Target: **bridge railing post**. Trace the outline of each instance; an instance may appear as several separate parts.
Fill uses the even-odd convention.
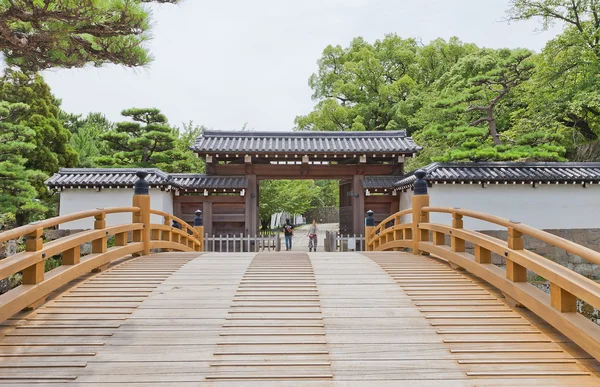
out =
[[[414,184],[414,194],[412,198],[412,224],[413,254],[419,255],[421,252],[419,248],[420,241],[429,241],[429,230],[419,230],[419,223],[429,223],[429,214],[422,211],[423,207],[429,206],[428,186],[426,180],[424,179],[426,175],[426,171],[422,170],[418,170],[414,173],[417,179]]]
[[[198,237],[199,245],[195,246],[195,250],[198,251],[204,251],[204,228],[203,224],[202,211],[198,209],[195,212],[194,225],[194,229],[199,232],[198,233]]]
[[[107,241],[108,239],[106,233],[101,237],[92,241],[92,254],[104,254],[107,250]],[[95,230],[104,230],[106,227],[106,214],[103,212],[95,216],[94,227]],[[92,272],[100,272],[104,270],[108,267],[108,263],[105,264],[93,269]]]
[[[367,216],[365,220],[365,231],[366,251],[373,251],[373,244],[368,242],[371,234],[373,231],[375,227],[374,213],[372,210],[368,210],[370,211],[367,211]]]
[[[22,272],[22,285],[32,285],[41,283],[45,277],[45,253],[42,253],[42,260],[26,268]],[[29,252],[41,251],[43,247],[43,228],[38,228],[33,232],[27,235],[26,234],[25,250]],[[45,295],[26,308],[27,309],[35,309],[44,303],[46,299]]]
[[[454,235],[451,235],[451,247],[452,251],[457,252],[465,252],[465,240]],[[463,215],[458,214],[453,212],[452,229],[463,229]]]
[[[526,282],[527,278],[526,272],[526,268],[518,264],[510,259],[510,255],[507,251],[506,258],[506,277],[510,280],[514,282]],[[513,228],[508,228],[508,241],[507,239],[508,248],[514,250],[524,250],[524,245],[523,234]]]
[[[135,187],[133,199],[133,206],[141,208],[139,212],[133,213],[132,220],[133,223],[143,223],[143,229],[133,231],[133,242],[142,242],[143,246],[142,255],[149,255],[150,251],[150,205],[149,184],[145,179],[148,174],[146,171],[138,171],[136,174],[139,180],[135,183]]]
[[[40,283],[44,280],[44,276],[45,260],[43,259],[40,262],[28,267],[22,271],[22,284],[29,285]],[[39,228],[26,236],[25,247],[25,251],[30,252],[40,251],[43,247],[43,228]],[[43,255],[42,258],[45,258]]]

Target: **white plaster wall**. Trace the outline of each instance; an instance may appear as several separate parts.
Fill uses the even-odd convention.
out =
[[[430,205],[438,207],[456,207],[479,211],[517,221],[541,229],[567,229],[600,228],[600,185],[591,185],[584,189],[581,185],[545,184],[534,188],[530,185],[517,185],[491,184],[485,188],[475,184],[435,184],[429,189],[430,197]],[[478,230],[497,230],[505,228],[482,221],[466,218],[463,227]],[[444,214],[432,214],[431,222],[450,224],[452,215]]]
[[[400,192],[399,194],[400,198],[399,209],[401,211],[412,207],[412,203],[413,191],[408,191],[406,192]],[[410,215],[406,215],[401,217],[401,223],[413,222],[412,221],[412,216]]]
[[[128,207],[132,206],[133,189],[104,189],[98,192],[93,189],[66,189],[60,193],[60,215],[65,215],[97,208],[124,207]],[[171,192],[164,192],[159,189],[150,189],[151,204],[151,208],[173,214],[173,200]],[[92,229],[94,220],[93,217],[66,223],[59,226],[60,229]],[[132,218],[131,213],[107,215],[106,220],[107,226],[111,226],[130,223]],[[154,215],[150,218],[152,223],[163,223],[162,218]]]

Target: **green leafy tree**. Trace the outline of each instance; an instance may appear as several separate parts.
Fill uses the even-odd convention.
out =
[[[314,182],[317,188],[317,189],[313,198],[311,202],[311,207],[315,208],[339,206],[339,180],[318,180]]]
[[[348,48],[328,46],[318,62],[319,71],[310,77],[309,84],[313,90],[313,99],[319,101],[313,112],[296,118],[296,124],[299,129],[320,130],[379,130],[394,129],[403,123],[396,122],[392,108],[398,102],[404,99],[416,85],[414,78],[417,74],[416,60],[417,44],[414,39],[403,39],[395,35],[388,35],[383,39],[370,44],[361,38],[354,39]]]
[[[59,167],[74,167],[77,163],[77,155],[70,145],[70,133],[62,124],[60,117],[60,102],[52,95],[49,87],[40,75],[30,75],[17,71],[6,69],[0,80],[0,101],[5,101],[11,103],[23,103],[30,107],[16,113],[14,120],[28,127],[33,130],[32,142],[35,147],[25,150],[23,155],[26,160],[26,168],[34,170],[40,170],[48,174],[56,172]],[[42,183],[41,191],[46,191]]]
[[[432,160],[446,161],[483,160],[561,160],[566,150],[559,143],[561,137],[540,128],[534,128],[528,133],[515,131],[512,124],[513,112],[518,109],[519,102],[515,95],[519,87],[531,77],[534,67],[531,57],[532,53],[526,50],[495,50],[485,49],[462,58],[433,85],[438,89],[431,93],[428,107],[420,111],[422,121],[430,120],[423,130],[415,136],[434,152],[420,156],[430,156]]]
[[[143,3],[177,3],[177,0],[97,0],[75,1],[49,0],[0,0],[0,48],[8,65],[34,72],[53,67],[81,67],[89,63],[98,66],[108,63],[113,63],[128,66],[137,66],[149,64],[151,57],[145,45],[150,36],[150,12]]]
[[[421,46],[413,39],[403,39],[395,35],[388,35],[383,39],[370,44],[360,38],[354,39],[348,48],[327,46],[318,62],[319,72],[311,76],[309,84],[313,90],[313,99],[318,101],[313,111],[307,115],[297,117],[295,122],[298,129],[309,130],[341,131],[348,130],[385,130],[408,129],[409,134],[420,129],[410,118],[421,108],[428,88],[462,57],[477,50],[476,45],[463,43],[457,38],[452,38],[447,42],[442,39],[438,39],[425,46]]]
[[[310,208],[314,197],[319,194],[320,190],[313,180],[267,180],[260,182],[259,211],[259,216],[264,229],[268,225],[273,214],[281,212],[286,212],[292,214],[301,214]]]
[[[597,142],[600,134],[600,82],[598,76],[600,69],[600,3],[594,0],[512,0],[509,15],[510,20],[539,19],[545,29],[556,23],[564,25],[564,31],[558,36],[548,42],[542,52],[537,58],[537,70],[531,80],[526,84],[527,92],[523,94],[523,101],[527,106],[519,112],[520,119],[516,122],[524,131],[534,127],[543,127],[563,135],[567,147],[571,150],[577,149],[572,157],[583,160],[591,158],[596,159],[599,155],[588,154],[587,150],[594,149],[595,145],[587,146],[587,142]],[[583,155],[578,155],[579,148],[584,149]]]
[[[33,139],[36,134],[34,130],[20,123],[19,117],[26,113],[28,106],[22,103],[12,103],[5,101],[0,101],[0,209],[3,214],[3,218],[12,217],[7,214],[13,214],[17,226],[34,219],[47,209],[37,198],[35,183],[42,183],[46,175],[41,172],[26,168],[27,159],[22,156],[36,148]]]
[[[179,172],[202,173],[205,171],[205,167],[204,163],[195,153],[190,150],[190,147],[194,144],[196,140],[202,133],[207,128],[203,126],[194,125],[192,121],[187,123],[183,123],[181,128],[177,129],[177,139],[175,143],[175,149],[179,151],[184,157],[173,164],[172,168],[172,172]]]
[[[180,162],[186,159],[185,154],[176,148],[177,136],[177,131],[170,127],[167,122],[167,118],[158,109],[152,108],[146,109],[132,108],[122,112],[123,116],[131,118],[133,122],[121,122],[116,125],[115,129],[104,134],[101,139],[105,141],[109,151],[109,155],[99,157],[95,160],[98,165],[110,167],[155,167],[171,173]]]
[[[542,23],[544,30],[557,23],[562,23],[567,26],[569,44],[576,46],[585,51],[589,51],[600,60],[600,3],[596,0],[511,0],[507,19],[516,21],[520,20],[539,19]]]
[[[70,141],[70,145],[77,153],[79,157],[78,167],[88,168],[97,167],[95,160],[99,157],[109,153],[108,148],[105,142],[100,139],[103,135],[114,129],[114,124],[107,119],[102,113],[89,113],[83,120],[80,115],[74,115],[64,114],[65,125],[72,133]]]

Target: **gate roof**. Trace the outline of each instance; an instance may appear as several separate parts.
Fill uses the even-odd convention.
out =
[[[270,155],[280,154],[315,155],[360,155],[364,154],[377,157],[391,157],[395,155],[412,154],[417,152],[423,148],[415,143],[411,137],[407,137],[406,131],[334,132],[316,131],[312,132],[302,131],[273,132],[231,131],[205,130],[198,138],[191,149],[200,155],[228,154],[233,155],[255,154]]]

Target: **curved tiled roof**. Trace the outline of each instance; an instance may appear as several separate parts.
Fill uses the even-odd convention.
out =
[[[536,182],[582,182],[600,183],[600,162],[568,162],[564,163],[554,162],[487,162],[483,163],[471,162],[469,163],[434,163],[422,168],[427,171],[426,181],[434,183],[455,182],[468,183],[493,182],[529,183]],[[416,179],[414,171],[394,184],[395,189],[405,189],[412,188]]]
[[[135,173],[140,170],[144,170],[148,172],[146,179],[151,187],[184,189],[240,189],[247,188],[247,181],[245,177],[229,176],[225,177],[194,174],[169,174],[154,168],[145,169],[141,168],[62,168],[44,183],[50,188],[108,188],[121,187],[125,188],[132,187],[138,179]]]
[[[191,148],[195,152],[203,154],[228,153],[247,154],[253,153],[286,154],[411,154],[423,149],[415,143],[411,137],[407,137],[405,131],[338,132],[315,131],[311,132],[302,131],[276,132],[228,131],[206,130],[198,138]]]
[[[195,189],[199,188],[206,189],[244,189],[248,187],[248,183],[246,178],[241,176],[234,176],[232,177],[228,176],[224,177],[216,176],[209,176],[197,174],[185,174],[173,174],[169,175],[173,178],[173,184],[182,189]]]
[[[362,180],[362,184],[363,188],[368,189],[386,189],[393,188],[394,184],[403,176],[365,176]]]

